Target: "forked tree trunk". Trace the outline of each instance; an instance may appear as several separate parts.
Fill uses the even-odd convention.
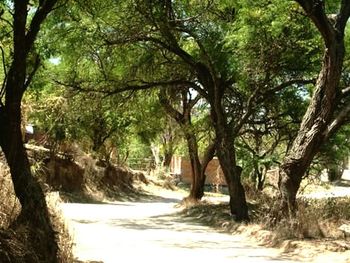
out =
[[[214,142],[208,145],[206,149],[202,160],[200,160],[198,150],[198,146],[195,134],[191,133],[187,133],[185,137],[187,142],[191,165],[192,177],[192,181],[190,193],[187,199],[200,200],[204,195],[204,191],[206,176],[205,172],[207,167],[209,163],[213,158],[215,153],[216,147],[216,143]]]
[[[326,42],[326,47],[324,55],[322,69],[318,77],[314,93],[308,108],[304,116],[297,136],[280,169],[280,178],[279,185],[281,196],[281,205],[279,209],[285,212],[291,211],[293,212],[297,209],[296,196],[303,176],[310,165],[315,155],[318,151],[326,136],[328,126],[331,122],[336,104],[336,96],[341,73],[344,55],[344,49],[343,38],[334,33],[331,41]]]
[[[191,187],[189,196],[185,199],[199,200],[203,197],[204,193],[205,179],[205,171],[206,167],[207,166],[203,167],[199,157],[197,140],[194,133],[186,132],[186,138],[188,149],[190,161],[191,165],[192,179]]]
[[[185,136],[191,167],[191,179],[192,179],[190,192],[188,197],[186,197],[186,200],[191,200],[195,201],[199,200],[203,197],[204,193],[205,177],[205,171],[207,166],[209,162],[213,157],[215,150],[215,145],[209,145],[204,157],[203,162],[203,166],[199,158],[198,145],[196,135],[193,129],[191,121],[191,112],[198,100],[198,98],[193,100],[188,98],[188,90],[183,90],[181,95],[182,103],[182,112],[179,111],[172,106],[170,101],[166,93],[166,90],[162,90],[159,95],[160,102],[167,113],[170,116],[177,122]]]

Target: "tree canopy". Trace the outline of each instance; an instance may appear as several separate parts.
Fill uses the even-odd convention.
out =
[[[107,162],[130,163],[132,159],[153,159],[157,165],[169,166],[172,154],[178,153],[191,159],[193,182],[198,182],[196,198],[201,199],[205,165],[215,154],[219,161],[229,190],[231,215],[238,221],[249,221],[249,214],[242,180],[250,176],[257,184],[260,190],[263,186],[263,173],[272,167],[280,167],[281,210],[290,211],[296,209],[296,195],[303,177],[312,168],[331,168],[339,165],[349,152],[350,81],[348,48],[350,44],[348,20],[350,13],[350,4],[347,0],[330,1],[302,0],[291,1],[263,0],[254,1],[246,0],[192,0],[58,1],[53,0],[33,1],[0,1],[0,49],[2,59],[0,101],[0,145],[10,166],[16,191],[25,210],[40,209],[33,204],[31,193],[24,189],[30,185],[33,192],[40,192],[34,180],[30,179],[23,184],[21,178],[32,178],[23,144],[22,132],[24,123],[33,123],[39,131],[47,136],[50,147],[58,149],[64,145],[76,144],[84,150]]]

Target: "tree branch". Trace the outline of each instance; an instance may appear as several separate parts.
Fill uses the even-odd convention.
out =
[[[350,1],[348,0],[342,0],[341,5],[340,11],[338,15],[337,16],[336,27],[339,31],[343,33],[345,29],[346,25],[350,15]]]
[[[270,95],[268,94],[273,94],[282,90],[292,85],[297,84],[300,86],[301,85],[311,84],[315,84],[316,80],[317,79],[304,80],[306,79],[295,79],[293,80],[289,80],[280,84],[276,86],[271,89],[270,89],[265,92],[264,92],[263,96]]]
[[[192,67],[192,68],[197,69],[196,65],[197,65],[196,61],[192,58],[192,56],[178,46],[177,44],[172,46],[157,38],[149,36],[135,36],[137,37],[122,39],[124,40],[106,40],[106,44],[110,45],[114,45],[130,43],[141,42],[150,42],[159,46],[171,52],[179,57],[185,62]]]
[[[326,130],[324,134],[324,141],[328,140],[332,134],[334,134],[342,125],[348,121],[349,121],[350,107],[350,103],[347,104],[338,114],[334,119],[329,125]]]
[[[251,115],[253,111],[253,107],[256,101],[255,100],[259,94],[260,89],[261,91],[261,86],[258,86],[253,92],[249,98],[248,99],[245,113],[242,116],[238,121],[234,128],[235,135],[239,133],[239,131],[246,122]]]
[[[44,1],[39,1],[39,5],[36,11],[30,24],[29,29],[25,37],[26,45],[26,51],[25,49],[26,54],[28,54],[33,45],[39,31],[41,25],[47,16],[53,9],[58,0],[42,0]]]
[[[201,98],[201,96],[197,95],[194,99],[190,99],[189,104],[190,105],[188,105],[191,110],[198,102]]]
[[[251,115],[253,111],[254,105],[263,101],[267,99],[268,95],[273,94],[286,88],[294,84],[302,85],[309,84],[314,84],[316,80],[314,79],[309,80],[299,79],[293,79],[295,80],[290,80],[280,84],[271,89],[268,90],[262,94],[261,95],[260,91],[262,87],[258,86],[253,92],[248,99],[246,109],[246,111],[239,120],[235,127],[235,131],[238,135],[238,133],[241,128],[246,122]],[[260,95],[261,98],[257,100],[257,99]]]
[[[300,4],[306,13],[311,19],[321,34],[324,40],[327,47],[329,46],[332,41],[335,32],[333,27],[330,22],[325,13],[325,9],[324,2],[323,0],[294,0]]]
[[[182,114],[174,108],[171,104],[171,103],[167,97],[165,88],[159,92],[159,100],[164,109],[169,115],[172,118],[176,120],[176,122],[182,125],[184,125],[184,114]]]
[[[205,171],[209,163],[214,157],[216,150],[217,141],[215,138],[207,147],[205,150],[205,152],[201,162],[203,171]]]
[[[346,97],[346,96],[350,95],[350,86],[345,88],[340,92],[342,93],[342,97]]]
[[[37,55],[36,55],[34,64],[33,69],[29,74],[30,75],[28,75],[23,87],[24,91],[27,89],[31,82],[33,78],[40,66],[41,61],[39,56]]]
[[[86,88],[82,87],[82,83],[66,83],[56,80],[52,80],[57,84],[58,84],[64,87],[71,88],[78,91],[83,92],[92,92],[105,94],[107,96],[113,95],[121,93],[128,91],[133,91],[146,90],[158,87],[176,86],[174,85],[189,87],[196,87],[196,85],[192,82],[180,79],[180,80],[161,81],[157,82],[149,82],[141,81],[136,84],[120,83],[118,84],[122,86],[113,90],[107,90],[90,88]]]
[[[162,48],[170,52],[178,57],[198,73],[203,73],[203,67],[209,71],[207,72],[212,74],[212,69],[208,69],[208,67],[202,63],[198,62],[188,53],[180,47],[176,41],[175,37],[170,33],[166,36],[164,36],[165,40],[170,38],[169,44],[158,38],[147,35],[143,35],[135,36],[124,39],[118,40],[119,39],[110,40],[106,39],[105,41],[107,45],[114,45],[130,43],[143,42],[149,42]],[[207,92],[200,87],[199,85],[195,85],[194,89],[196,89],[201,96],[207,98],[208,96]],[[165,34],[163,29],[162,34]]]

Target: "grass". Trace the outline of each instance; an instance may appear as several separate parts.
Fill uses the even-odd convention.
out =
[[[24,228],[19,228],[14,232],[10,227],[11,223],[15,220],[19,213],[21,208],[18,200],[15,195],[10,176],[8,167],[4,164],[4,160],[0,160],[0,183],[1,187],[0,196],[0,258],[2,263],[11,262],[11,263],[24,262],[38,262],[37,256],[30,250],[30,244],[26,244],[24,236],[28,234],[28,229]],[[53,226],[56,233],[59,246],[59,258],[61,263],[69,263],[73,262],[72,249],[72,240],[62,216],[61,212],[59,209],[59,204],[61,201],[57,193],[49,193],[46,198]]]
[[[184,210],[179,215],[186,218],[191,218],[202,224],[215,228],[219,231],[231,233],[240,233],[253,238],[260,244],[271,246],[285,246],[286,242],[289,244],[293,243],[294,249],[300,246],[305,246],[305,242],[317,242],[318,246],[333,251],[342,251],[350,249],[350,244],[344,237],[344,232],[339,229],[343,224],[350,225],[350,197],[310,200],[299,200],[299,209],[295,217],[289,219],[285,217],[278,221],[273,221],[274,217],[271,204],[275,203],[276,199],[267,194],[254,191],[251,189],[247,189],[248,204],[251,221],[249,224],[240,224],[232,220],[229,211],[229,207],[228,203],[222,203],[216,204],[205,202],[201,202],[194,204],[187,204]]]
[[[63,217],[62,212],[60,208],[60,205],[62,202],[58,192],[51,192],[46,195],[46,199],[51,219],[54,229],[57,234],[57,238],[59,249],[59,256],[60,262],[65,263],[70,263],[74,261],[73,252],[72,254],[73,247],[73,243],[72,239],[67,223]]]
[[[20,205],[18,200],[14,194],[14,191],[9,173],[9,170],[7,166],[3,164],[0,159],[0,183],[1,187],[0,196],[0,229],[4,229],[8,228],[10,224],[18,215],[20,211]]]

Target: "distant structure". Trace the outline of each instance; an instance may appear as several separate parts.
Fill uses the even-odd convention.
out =
[[[192,172],[190,160],[187,159],[180,156],[173,156],[170,165],[170,173],[179,178],[181,182],[189,184],[192,182]],[[221,168],[218,160],[219,159],[215,158],[210,161],[206,169],[206,179],[205,184],[210,185],[216,185],[225,186],[227,185]]]

